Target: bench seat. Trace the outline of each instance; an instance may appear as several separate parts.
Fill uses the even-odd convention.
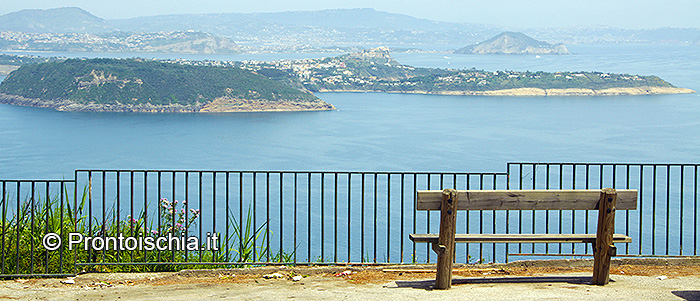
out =
[[[455,234],[455,243],[594,243],[596,239],[596,234]],[[439,239],[439,234],[410,234],[409,237],[413,242],[420,243],[430,243],[437,244]],[[613,243],[628,243],[632,242],[631,237],[620,234],[613,234]]]
[[[611,258],[617,255],[617,249],[614,243],[632,243],[631,237],[614,233],[615,214],[617,210],[636,210],[637,204],[638,190],[605,188],[590,190],[466,190],[460,191],[452,189],[436,190],[417,190],[415,210],[440,210],[440,234],[410,234],[409,238],[416,243],[431,243],[433,251],[437,254],[437,268],[435,289],[447,289],[451,287],[452,265],[454,261],[456,243],[592,243],[594,259],[592,283],[598,285],[608,284]],[[598,210],[597,233],[575,234],[551,234],[547,233],[531,234],[462,234],[456,233],[457,210]]]

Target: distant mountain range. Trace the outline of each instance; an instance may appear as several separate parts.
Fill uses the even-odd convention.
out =
[[[240,45],[269,46],[309,45],[323,47],[333,46],[344,47],[352,46],[371,47],[381,45],[406,48],[425,48],[430,47],[443,49],[456,48],[482,41],[499,33],[512,29],[482,24],[456,23],[427,20],[400,14],[377,11],[373,9],[339,9],[269,13],[232,13],[163,15],[114,20],[105,20],[79,8],[72,7],[41,10],[24,10],[0,16],[0,31],[8,31],[30,33],[81,33],[102,34],[118,31],[139,33],[197,31],[232,39]],[[537,39],[566,44],[627,43],[664,44],[697,44],[700,39],[700,28],[667,28],[643,30],[630,30],[607,27],[579,27],[575,28],[521,29],[517,30]]]
[[[514,32],[504,32],[486,41],[458,49],[453,53],[460,54],[569,54],[568,50],[563,43],[553,45],[543,41],[536,40],[522,33]]]
[[[34,33],[99,33],[117,30],[105,20],[77,7],[60,8],[43,10],[39,9],[30,9],[6,14],[0,16],[0,30],[5,31],[14,31]]]

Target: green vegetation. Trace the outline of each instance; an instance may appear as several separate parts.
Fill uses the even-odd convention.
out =
[[[223,67],[194,66],[136,59],[70,59],[62,62],[51,62],[33,65],[25,65],[10,74],[0,86],[0,92],[34,99],[53,100],[68,100],[81,104],[93,103],[104,104],[202,105],[221,97],[246,100],[312,102],[318,101],[312,94],[269,79],[264,76],[239,68]]]
[[[2,225],[0,236],[2,236],[0,266],[5,274],[29,274],[60,273],[71,274],[79,270],[115,272],[174,271],[186,268],[210,268],[211,266],[197,265],[198,262],[233,262],[238,264],[224,265],[230,267],[240,267],[241,263],[266,260],[269,253],[271,262],[292,262],[294,253],[289,254],[281,250],[272,255],[266,245],[267,222],[260,225],[254,225],[249,212],[243,230],[234,225],[234,233],[227,238],[220,237],[218,251],[152,250],[117,251],[112,249],[104,251],[85,250],[82,243],[72,249],[68,250],[69,233],[81,233],[85,236],[116,237],[123,236],[126,240],[131,237],[138,238],[166,236],[170,234],[174,236],[190,235],[201,214],[199,210],[192,208],[186,211],[185,202],[171,201],[161,198],[157,210],[157,217],[151,216],[147,219],[143,212],[134,217],[130,216],[120,219],[115,208],[108,209],[104,224],[99,218],[88,216],[86,196],[88,191],[83,191],[83,197],[75,204],[66,196],[62,203],[58,195],[47,198],[25,198],[18,209]],[[43,246],[42,239],[46,233],[55,233],[60,235],[63,245],[58,250],[50,251]],[[77,267],[75,262],[82,263],[128,263],[151,262],[166,263],[159,265],[93,265]],[[8,194],[3,197],[0,207],[12,206],[15,197]],[[169,264],[183,262],[192,263],[191,265]],[[205,245],[204,238],[200,238],[201,247]],[[71,195],[68,191],[64,191],[65,196]]]
[[[431,92],[454,91],[487,91],[520,88],[563,89],[571,88],[602,89],[613,88],[653,86],[658,87],[672,87],[671,84],[655,76],[642,76],[622,74],[605,74],[598,72],[559,72],[555,73],[537,72],[525,72],[503,71],[491,72],[471,70],[472,71],[454,71],[444,74],[435,74],[398,79],[384,79],[357,81],[340,79],[332,82],[324,81],[315,82],[313,86],[309,86],[309,90],[363,90],[397,92],[405,92],[422,91]]]
[[[521,88],[562,89],[580,88],[596,90],[612,88],[653,87],[673,87],[671,84],[655,76],[646,76],[623,74],[612,74],[597,72],[563,72],[497,71],[493,72],[473,69],[459,69],[419,68],[400,64],[389,56],[388,49],[380,48],[324,59],[272,62],[252,62],[238,64],[243,68],[258,72],[278,81],[299,82],[298,84],[311,91],[376,91],[406,93],[431,93],[477,91],[488,91]],[[285,72],[272,72],[268,70],[280,70]]]

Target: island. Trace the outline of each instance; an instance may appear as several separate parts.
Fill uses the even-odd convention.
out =
[[[454,51],[455,54],[533,54],[537,55],[542,54],[569,54],[568,50],[564,44],[557,44],[553,45],[543,41],[536,40],[522,33],[516,32],[504,32],[488,40],[472,45],[461,48]]]
[[[167,63],[153,60],[133,59],[67,59],[67,60],[25,65],[12,72],[0,85],[0,103],[50,108],[62,111],[139,112],[165,113],[172,112],[233,112],[334,110],[333,106],[319,99],[306,89],[293,87],[248,70],[231,67],[212,67]]]
[[[51,108],[66,111],[166,112],[234,112],[334,110],[334,106],[316,97],[312,92],[373,92],[450,95],[517,96],[596,96],[694,93],[696,91],[677,87],[656,76],[650,76],[596,72],[490,71],[471,69],[423,68],[400,64],[390,56],[388,48],[381,47],[329,58],[269,61],[205,61],[126,59],[67,59],[24,65],[11,73],[0,85],[0,103]]]
[[[273,79],[305,88],[313,92],[376,92],[451,95],[524,96],[594,96],[627,95],[670,94],[695,93],[693,90],[676,87],[656,76],[649,76],[595,72],[560,72],[524,71],[489,71],[473,69],[456,69],[422,68],[401,64],[390,56],[388,48],[380,47],[359,52],[328,58],[315,59],[287,60],[268,62],[251,61],[234,63],[236,66],[266,75]]]

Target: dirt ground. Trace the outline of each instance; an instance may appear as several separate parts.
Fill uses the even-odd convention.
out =
[[[74,278],[12,279],[0,281],[0,299],[57,300],[199,300],[222,299],[251,300],[310,299],[319,300],[383,300],[456,299],[475,298],[489,300],[556,299],[568,300],[613,298],[627,300],[700,300],[700,259],[616,259],[611,269],[611,283],[605,286],[591,285],[592,262],[588,260],[523,261],[506,264],[474,265],[456,265],[453,274],[453,285],[451,290],[433,290],[435,265],[301,267],[262,267],[238,269],[186,270],[174,273],[99,273],[81,274]],[[301,276],[299,281],[291,280],[295,276]],[[268,278],[275,273],[277,277]]]

